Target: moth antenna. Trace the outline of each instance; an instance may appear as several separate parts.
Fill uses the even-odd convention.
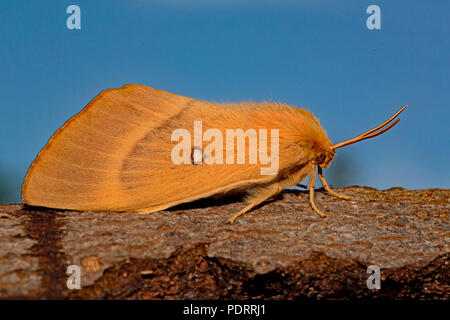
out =
[[[331,147],[331,149],[335,149],[355,143],[363,140],[375,137],[385,132],[397,124],[400,120],[401,119],[393,120],[408,106],[406,105],[405,105],[391,117],[383,123],[376,127],[358,136],[353,138],[336,144]],[[391,123],[388,127],[384,127],[390,123]],[[395,121],[392,123],[390,122]]]
[[[391,128],[397,124],[400,120],[401,119],[398,119],[395,121],[387,127],[375,133],[369,135],[363,136],[359,136],[356,138],[345,141],[333,146],[332,145],[332,149],[336,149],[341,147],[356,143],[357,142],[365,140],[371,138],[375,137],[383,133]]]
[[[382,124],[366,132],[359,136],[365,136],[382,128],[392,121],[393,120],[405,109],[406,109],[407,105],[404,105],[401,109],[394,114],[394,115]]]

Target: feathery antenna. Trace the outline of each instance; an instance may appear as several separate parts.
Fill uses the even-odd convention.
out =
[[[331,147],[333,149],[341,148],[341,147],[349,145],[363,140],[375,137],[385,132],[397,124],[400,120],[400,118],[394,121],[394,119],[398,117],[398,115],[408,106],[406,105],[405,105],[391,117],[386,121],[378,126],[358,136],[353,138],[336,144]],[[385,126],[388,125],[387,127]]]

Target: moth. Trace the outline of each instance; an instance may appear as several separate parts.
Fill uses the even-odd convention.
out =
[[[230,223],[259,204],[281,192],[284,188],[296,186],[309,175],[309,203],[314,211],[323,218],[325,214],[317,208],[314,198],[315,177],[317,172],[325,190],[332,195],[342,199],[349,198],[333,191],[328,185],[322,173],[322,168],[328,168],[335,155],[336,149],[380,135],[398,123],[398,115],[405,109],[406,105],[380,125],[356,137],[336,144],[332,143],[316,118],[309,111],[284,104],[267,102],[215,103],[190,98],[141,85],[131,84],[121,88],[102,91],[80,112],[67,121],[49,140],[29,168],[22,187],[22,198],[25,205],[84,211],[109,211],[150,213],[202,198],[217,197],[232,193],[244,194],[245,207],[228,219]],[[238,155],[228,161],[220,161],[221,151],[204,145],[205,141],[220,147],[219,133],[226,137],[227,130],[233,128],[248,132],[277,132],[278,136],[271,136],[259,141],[258,147],[263,148],[265,142],[272,142],[266,152],[278,157],[277,171],[261,175],[262,163],[247,160],[259,155],[250,146],[250,137],[233,144],[231,151],[235,151],[240,147],[244,148],[244,163],[237,161]],[[180,163],[173,161],[174,150],[182,140],[173,139],[177,129],[191,129],[201,121],[203,135],[200,146],[193,136],[184,141],[191,149],[179,149],[186,162]],[[207,136],[207,131],[217,134]]]

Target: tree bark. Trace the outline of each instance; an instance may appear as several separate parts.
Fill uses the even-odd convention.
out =
[[[352,197],[348,201],[337,199],[321,190],[316,191],[316,204],[328,217],[321,218],[309,208],[307,193],[302,191],[288,191],[239,218],[231,225],[225,222],[244,205],[238,198],[206,199],[148,215],[132,213],[66,211],[17,205],[0,206],[0,298],[65,299],[250,299],[340,299],[379,298],[402,299],[412,298],[431,299],[450,299],[449,276],[449,202],[450,190],[431,189],[425,190],[409,190],[397,188],[381,191],[367,187],[348,187],[337,191]],[[381,289],[367,288],[367,268],[370,264],[381,267]],[[69,264],[79,266],[81,271],[81,289],[70,290],[67,286]]]

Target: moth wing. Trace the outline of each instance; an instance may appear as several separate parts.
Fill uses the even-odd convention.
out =
[[[190,201],[233,190],[244,189],[253,184],[271,180],[277,175],[261,175],[261,164],[248,164],[250,149],[248,142],[244,149],[246,163],[237,164],[237,157],[238,140],[233,144],[233,163],[227,163],[226,156],[226,129],[235,127],[245,129],[254,124],[246,108],[216,104],[198,100],[192,100],[177,116],[169,118],[159,129],[150,131],[133,145],[129,153],[124,157],[120,180],[123,190],[127,193],[130,200],[130,206],[122,209],[150,212],[159,210]],[[209,129],[218,130],[220,134],[211,139],[218,144],[214,152],[222,152],[222,162],[208,162],[211,154],[206,151],[210,142],[203,141],[198,150],[203,162],[195,165],[193,159],[195,129],[194,122],[201,122],[201,132],[198,140],[206,140],[204,135]],[[188,142],[189,163],[177,164],[172,157],[172,151],[179,142],[172,139],[172,135],[176,129],[182,129],[189,132],[189,138],[183,142]]]
[[[124,193],[120,178],[124,158],[139,140],[150,131],[155,130],[171,117],[176,117],[192,99],[144,86],[131,84],[118,89],[111,89],[103,91],[80,112],[67,121],[50,139],[29,168],[22,189],[22,197],[24,204],[65,209],[88,210],[120,209],[124,203],[129,203],[128,194]]]

